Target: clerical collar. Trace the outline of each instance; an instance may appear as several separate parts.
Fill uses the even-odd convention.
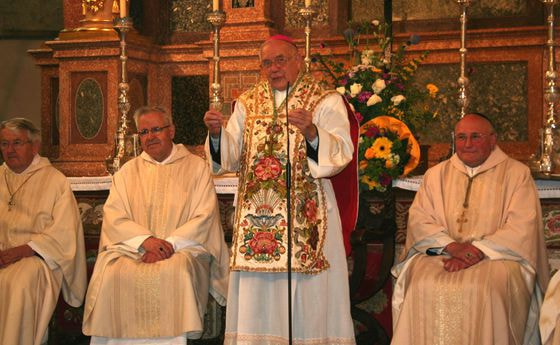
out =
[[[145,158],[155,164],[160,165],[164,165],[168,163],[175,154],[177,151],[177,146],[174,142],[171,153],[170,153],[167,158],[160,162],[154,159],[148,154],[145,152],[142,153],[145,154]]]
[[[481,165],[475,167],[471,167],[463,163],[467,172],[468,176],[471,177],[475,176],[481,166]]]
[[[11,169],[10,169],[8,165],[6,163],[6,167],[13,173],[19,175],[25,174],[33,170],[36,165],[39,164],[41,158],[39,154],[36,154],[33,159],[32,161],[26,169],[20,173],[17,173]]]

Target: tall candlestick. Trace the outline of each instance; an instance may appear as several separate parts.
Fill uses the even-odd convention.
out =
[[[311,61],[310,51],[311,39],[311,25],[313,17],[318,13],[311,5],[311,0],[305,0],[305,7],[300,9],[299,14],[304,18],[305,22],[305,56],[304,60],[306,73],[310,73]]]
[[[123,18],[127,16],[127,10],[126,1],[128,0],[120,0],[120,4],[119,8],[120,14],[120,18]]]
[[[213,11],[218,11],[219,9],[219,0],[213,0]]]

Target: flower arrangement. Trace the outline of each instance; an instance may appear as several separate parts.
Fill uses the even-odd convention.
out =
[[[437,117],[437,113],[431,111],[431,102],[436,101],[439,90],[437,86],[430,83],[421,88],[414,84],[414,74],[429,53],[425,52],[416,58],[406,58],[405,52],[408,46],[419,42],[419,38],[414,35],[394,52],[390,51],[391,39],[387,34],[389,26],[375,21],[368,23],[350,23],[350,28],[343,33],[349,48],[349,63],[342,62],[317,54],[314,57],[325,77],[325,81],[333,86],[352,106],[361,125],[359,157],[360,163],[360,186],[362,190],[370,190],[385,191],[394,178],[408,174],[418,163],[419,155],[418,143],[412,134],[417,128],[424,128]],[[365,48],[359,51],[361,36],[366,36]],[[369,45],[370,38],[377,43],[377,49],[371,49]]]
[[[418,143],[406,125],[401,121],[395,118],[388,116],[380,116],[374,118],[363,124],[360,128],[360,142],[358,154],[359,162],[360,185],[362,190],[374,190],[382,192],[386,191],[391,184],[392,180],[402,175],[406,175],[416,167],[419,161],[420,155],[420,149]]]

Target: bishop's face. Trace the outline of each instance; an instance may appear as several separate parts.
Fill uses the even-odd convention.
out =
[[[302,66],[301,59],[295,47],[291,44],[287,42],[279,40],[274,40],[267,43],[262,47],[260,54],[262,72],[268,80],[272,88],[276,90],[286,90],[288,83],[292,86],[295,82]]]
[[[173,140],[175,133],[175,129],[174,125],[168,123],[164,115],[157,112],[153,112],[139,116],[138,123],[138,133],[140,133],[140,138],[142,149],[156,161],[161,162],[167,158],[171,153],[173,146]]]
[[[32,142],[29,138],[28,132],[24,130],[13,130],[5,128],[0,131],[0,147],[2,154],[2,156],[8,167],[13,171],[17,173],[23,172],[31,163],[38,152],[40,144],[37,142]]]

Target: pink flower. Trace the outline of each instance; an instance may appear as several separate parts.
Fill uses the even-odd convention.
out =
[[[360,112],[355,112],[355,115],[359,123],[361,123],[363,121],[363,117]]]
[[[273,254],[275,250],[278,246],[278,243],[271,232],[257,232],[249,242],[249,245],[255,254]]]
[[[305,214],[307,219],[310,223],[314,223],[316,222],[317,214],[317,205],[315,200],[307,200],[305,206]]]
[[[380,132],[378,128],[374,126],[368,128],[365,134],[365,136],[372,138],[378,136]]]
[[[255,168],[255,174],[258,179],[262,181],[266,181],[268,180],[275,179],[279,176],[282,171],[282,168],[280,163],[276,158],[268,156],[270,157],[265,157],[260,159]]]

